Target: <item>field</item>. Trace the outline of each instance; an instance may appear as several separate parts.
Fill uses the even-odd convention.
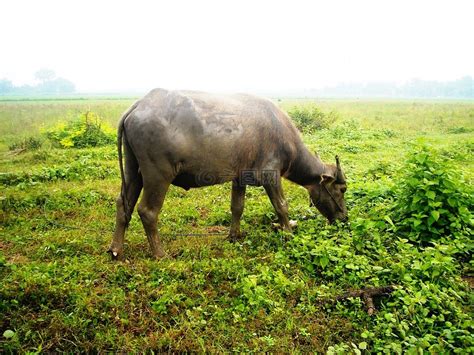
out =
[[[114,128],[121,115],[134,99],[111,99],[0,101],[0,181],[1,185],[0,290],[0,351],[162,351],[216,352],[239,351],[358,353],[363,352],[474,352],[472,233],[474,158],[474,101],[276,100],[277,104],[291,112],[297,107],[316,107],[325,125],[316,129],[311,120],[301,123],[305,143],[328,163],[338,154],[348,179],[347,201],[351,226],[329,226],[319,213],[309,206],[306,190],[285,180],[284,187],[290,210],[290,218],[299,222],[292,236],[274,229],[276,215],[262,188],[248,187],[242,225],[246,238],[233,244],[225,239],[230,221],[230,184],[186,191],[173,187],[169,190],[158,224],[168,257],[157,262],[150,258],[149,247],[136,211],[126,236],[125,262],[112,262],[106,252],[111,241],[115,218],[115,199],[121,186],[115,144],[91,148],[64,148],[56,146],[44,136],[48,129],[90,110]],[[360,297],[342,297],[346,292],[380,286],[393,286],[393,292],[374,299],[376,312],[370,316]],[[29,137],[42,140],[41,147],[20,144]],[[403,202],[409,200],[421,211],[404,211]]]

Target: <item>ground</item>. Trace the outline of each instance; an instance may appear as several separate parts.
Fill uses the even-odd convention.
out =
[[[82,112],[92,110],[114,127],[134,98],[73,100],[0,100],[1,202],[0,275],[0,350],[11,351],[94,351],[233,351],[318,352],[427,350],[434,352],[473,350],[472,295],[468,281],[472,279],[472,251],[461,253],[446,239],[439,243],[420,246],[409,241],[392,220],[392,207],[397,198],[397,185],[407,175],[406,157],[421,144],[428,145],[458,173],[463,186],[472,187],[474,138],[474,103],[467,101],[274,100],[284,109],[310,103],[335,119],[328,128],[304,131],[304,142],[325,161],[333,163],[335,154],[339,155],[348,180],[347,202],[352,228],[327,225],[323,217],[309,206],[307,192],[302,188],[285,181],[284,187],[290,208],[290,218],[299,221],[293,236],[274,230],[275,214],[262,188],[248,187],[242,229],[247,233],[244,240],[232,244],[225,239],[230,221],[230,184],[186,191],[175,187],[170,188],[160,219],[160,228],[168,257],[159,261],[152,260],[142,226],[135,211],[126,238],[125,262],[112,262],[106,252],[111,240],[114,224],[115,202],[120,186],[116,147],[112,145],[94,148],[57,148],[44,138],[41,149],[9,150],[9,146],[25,137],[44,137],[44,132],[58,121],[72,119]],[[355,298],[333,302],[335,298],[348,290],[393,284],[396,290],[390,295],[376,299],[377,314],[369,316],[361,299]]]

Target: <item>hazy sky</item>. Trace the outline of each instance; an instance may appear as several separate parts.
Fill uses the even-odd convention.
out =
[[[474,76],[474,0],[425,1],[417,0],[298,1],[234,0],[104,1],[3,0],[0,4],[1,17],[0,78],[9,78],[16,84],[33,83],[34,72],[41,68],[52,68],[58,75],[74,81],[79,91],[145,90],[155,87],[215,90],[285,90],[320,87],[338,82],[388,80],[402,82],[411,78],[450,80],[466,75]]]

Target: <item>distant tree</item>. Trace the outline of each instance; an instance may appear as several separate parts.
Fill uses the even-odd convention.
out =
[[[71,93],[75,91],[75,84],[70,81],[66,79],[60,77],[53,80],[55,91],[57,93]]]
[[[39,93],[50,93],[54,94],[67,93],[71,93],[75,91],[75,85],[70,81],[66,79],[62,78],[54,78],[56,79],[44,81],[36,86],[36,91]]]
[[[459,90],[459,96],[465,98],[474,98],[474,81],[472,77],[470,76],[465,76],[457,81]]]
[[[7,79],[1,79],[0,82],[0,94],[5,94],[9,93],[13,91],[14,87],[11,81]]]
[[[50,69],[43,68],[35,72],[35,77],[38,81],[43,82],[50,81],[54,79],[55,79],[56,75],[54,71]]]
[[[403,97],[426,98],[474,98],[474,79],[470,76],[466,76],[460,79],[451,81],[433,81],[418,79],[413,79],[401,85],[391,82],[344,83],[341,83],[335,86],[311,91],[313,95],[344,97],[374,97],[378,96],[385,97]]]
[[[60,77],[55,80],[56,81],[56,85],[59,91],[59,92],[66,93],[71,93],[75,91],[75,84],[71,81]]]
[[[35,94],[36,86],[27,85],[23,85],[21,86],[15,86],[14,89],[13,93],[23,95],[30,95]]]

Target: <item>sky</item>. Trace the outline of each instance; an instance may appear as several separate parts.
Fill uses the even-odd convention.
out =
[[[402,83],[412,78],[431,80],[454,80],[466,75],[474,76],[474,0],[423,1],[385,0],[330,1],[302,0],[274,1],[256,0],[169,0],[165,1],[49,0],[4,0],[0,3],[1,21],[0,78],[8,78],[17,85],[34,83],[34,73],[41,68],[53,69],[57,75],[73,81],[80,92],[144,91],[156,87],[172,89],[195,89],[215,91],[273,91],[318,88],[342,82],[392,81]]]

